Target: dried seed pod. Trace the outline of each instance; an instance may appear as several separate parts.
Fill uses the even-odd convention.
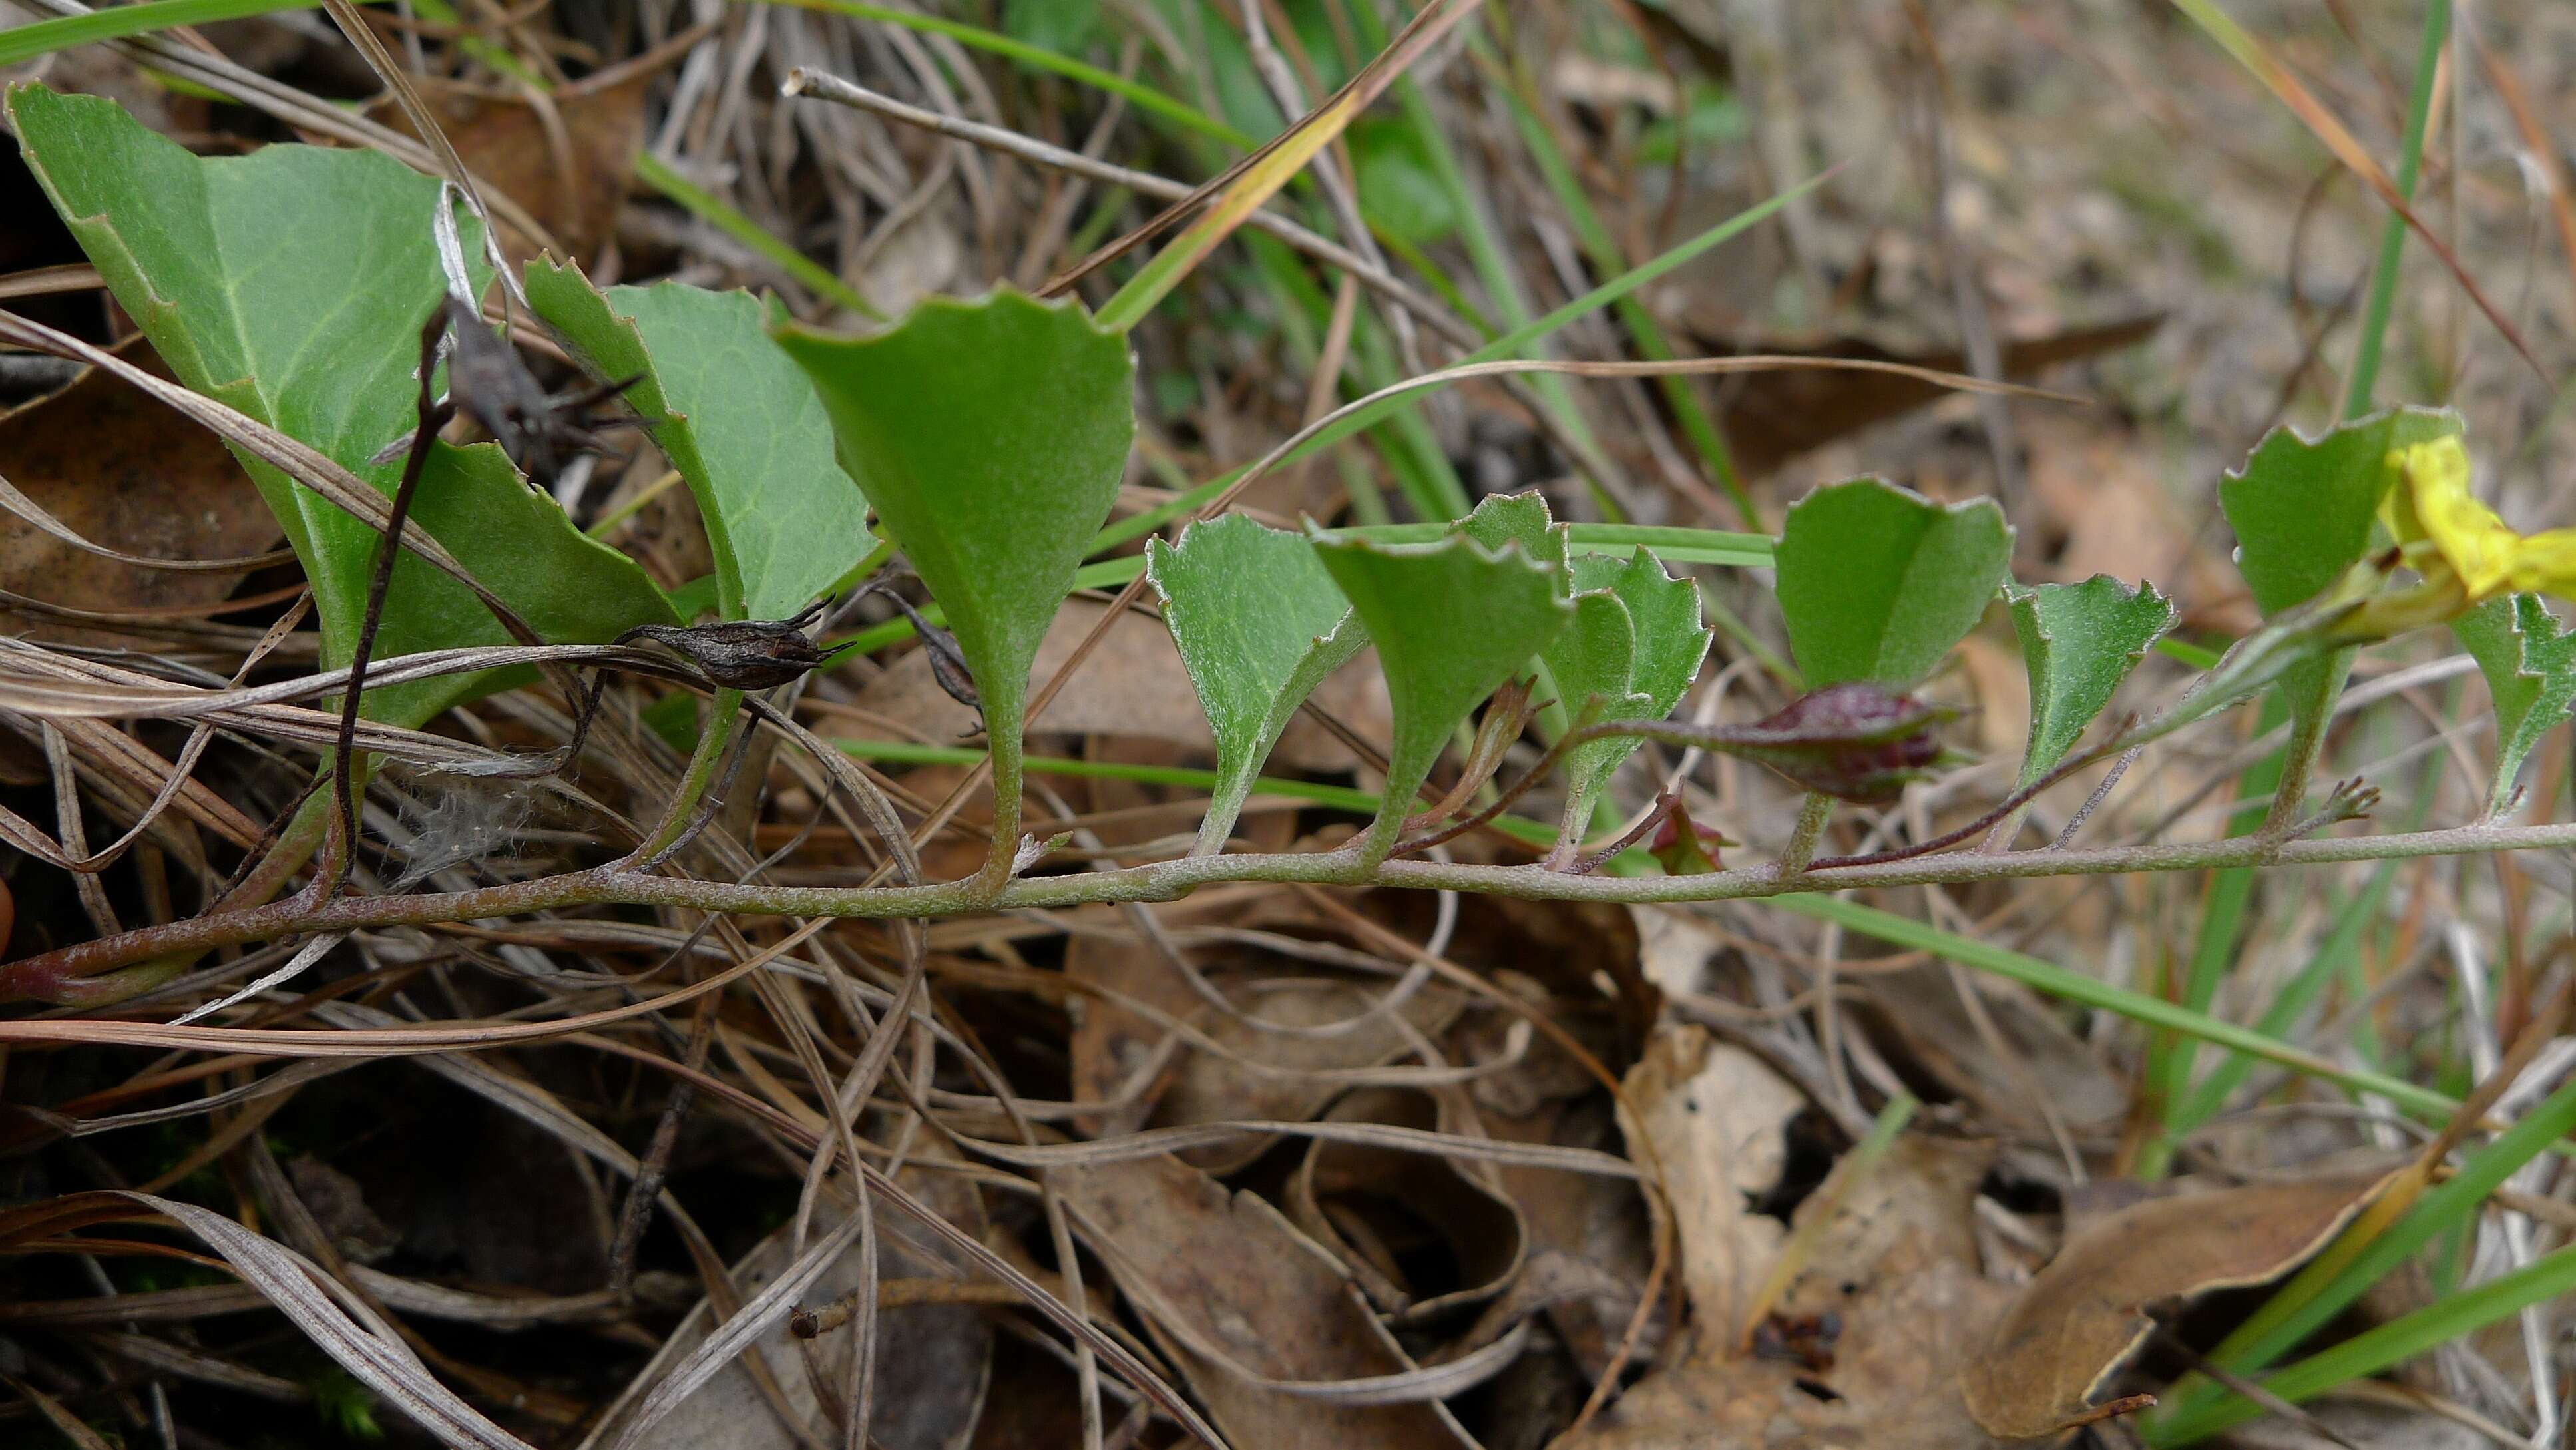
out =
[[[1884,804],[1895,800],[1906,783],[1924,777],[1941,758],[1942,748],[1934,727],[1950,713],[1865,681],[1812,691],[1754,725],[1725,727],[1711,733],[1709,747],[1757,761],[1807,789],[1858,804]]]
[[[619,637],[619,644],[640,638],[654,641],[690,659],[708,679],[721,686],[741,690],[763,690],[790,683],[823,664],[827,655],[803,630],[821,611],[819,603],[791,619],[778,621],[725,621],[684,628],[656,625],[637,626]]]

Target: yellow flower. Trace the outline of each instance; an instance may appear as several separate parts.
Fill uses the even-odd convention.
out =
[[[2434,583],[2445,569],[2462,588],[2470,607],[2500,593],[2536,591],[2576,600],[2576,529],[2558,529],[2524,537],[2471,493],[2469,456],[2457,436],[2392,451],[2388,461],[2402,479],[2382,505],[2382,519],[2414,564]]]

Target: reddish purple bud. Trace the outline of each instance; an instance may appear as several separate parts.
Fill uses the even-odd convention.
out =
[[[1904,785],[1926,775],[1943,752],[1934,728],[1948,713],[1871,683],[1846,683],[1811,692],[1754,725],[1721,728],[1711,742],[1714,748],[1759,762],[1807,789],[1860,804],[1884,804],[1896,800]]]
[[[1649,851],[1670,876],[1712,874],[1721,870],[1720,847],[1735,844],[1713,829],[1695,824],[1678,795],[1667,797],[1667,809],[1650,842]]]

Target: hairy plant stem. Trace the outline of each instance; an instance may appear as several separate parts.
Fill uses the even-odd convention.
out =
[[[1772,869],[1780,880],[1792,880],[1806,873],[1834,805],[1834,798],[1812,790],[1804,798],[1790,838]]]
[[[1482,866],[1396,859],[1369,866],[1350,848],[1321,853],[1188,857],[1122,869],[1015,879],[995,895],[977,878],[917,887],[798,887],[663,878],[610,866],[486,888],[432,895],[344,897],[316,906],[297,900],[134,930],[0,966],[0,1000],[76,988],[82,978],[173,953],[260,941],[296,933],[432,925],[587,906],[663,906],[746,915],[934,918],[1101,903],[1171,901],[1209,885],[1256,882],[1460,891],[1537,900],[1672,904],[1999,880],[2434,857],[2502,851],[2576,848],[2576,822],[2516,827],[2482,823],[2431,831],[2306,840],[2250,835],[2212,841],[2021,853],[1972,852],[1811,869],[1785,878],[1770,864],[1697,876],[1604,878],[1551,871],[1541,866]]]

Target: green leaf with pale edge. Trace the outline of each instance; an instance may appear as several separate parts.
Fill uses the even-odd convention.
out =
[[[1452,531],[1463,534],[1496,553],[1516,543],[1531,560],[1556,570],[1561,593],[1571,589],[1571,579],[1562,572],[1568,553],[1568,531],[1553,521],[1550,508],[1543,494],[1535,490],[1513,495],[1490,495],[1480,501],[1469,515],[1452,526]]]
[[[390,495],[402,465],[367,461],[414,424],[420,329],[445,291],[430,230],[439,184],[377,153],[275,144],[243,157],[202,160],[138,124],[113,102],[25,85],[8,93],[8,110],[31,168],[118,300],[185,385],[308,444]],[[552,500],[526,487],[496,447],[435,444],[415,500],[415,520],[549,641],[601,642],[638,623],[676,623],[660,593],[630,559],[580,533]],[[325,664],[345,663],[356,647],[377,534],[265,463],[242,459],[300,557],[315,593]],[[510,643],[508,636],[464,586],[407,554],[398,562],[374,654],[379,661],[431,649]],[[413,725],[453,704],[528,677],[521,671],[493,671],[368,691],[367,712],[376,719]],[[470,218],[463,219],[468,257],[478,255]]]
[[[1879,479],[1867,478],[1817,488],[1789,510],[1776,554],[1777,592],[1797,664],[1810,688],[1866,680],[1903,692],[1922,682],[1975,624],[2006,575],[2013,535],[1999,508],[1988,498],[1945,507]]]
[[[1201,854],[1221,849],[1264,761],[1300,705],[1325,677],[1360,653],[1368,638],[1316,552],[1301,535],[1263,526],[1245,515],[1229,515],[1189,525],[1176,546],[1155,538],[1147,543],[1148,575],[1163,600],[1163,615],[1215,736],[1219,776],[1197,840]]]
[[[1464,536],[1429,545],[1387,546],[1330,537],[1309,525],[1312,545],[1376,645],[1393,707],[1386,806],[1372,826],[1363,856],[1381,860],[1395,842],[1408,809],[1454,730],[1472,710],[1547,647],[1572,619],[1561,569],[1535,562],[1516,546],[1496,554]]]
[[[2476,659],[2490,687],[2497,727],[2497,764],[2489,801],[2490,811],[2507,807],[2525,759],[2547,731],[2565,718],[2576,699],[2576,634],[2563,630],[2536,594],[2493,599],[2453,622],[2452,630],[2465,649]]]
[[[2110,575],[2097,575],[2078,584],[2043,584],[2031,590],[2010,590],[2011,610],[2030,682],[2030,728],[2021,778],[2023,784],[2036,780],[2063,759],[2153,643],[2172,627],[2178,612],[2172,600],[2147,583],[2134,590]]]
[[[713,292],[675,282],[597,290],[577,267],[542,258],[527,267],[525,284],[532,304],[604,377],[640,379],[625,394],[696,499],[715,556],[720,612],[728,619],[787,618],[835,584],[874,544],[864,525],[865,499],[836,461],[832,427],[808,378],[768,335],[763,305],[745,291]]]
[[[1031,665],[1093,535],[1110,512],[1133,433],[1130,354],[1123,335],[1100,329],[1075,301],[1042,302],[1005,288],[976,300],[930,297],[889,330],[843,338],[792,325],[775,332],[779,343],[810,377],[835,428],[842,461],[938,604],[976,682],[994,751],[997,843],[1016,836],[1022,731]]]

